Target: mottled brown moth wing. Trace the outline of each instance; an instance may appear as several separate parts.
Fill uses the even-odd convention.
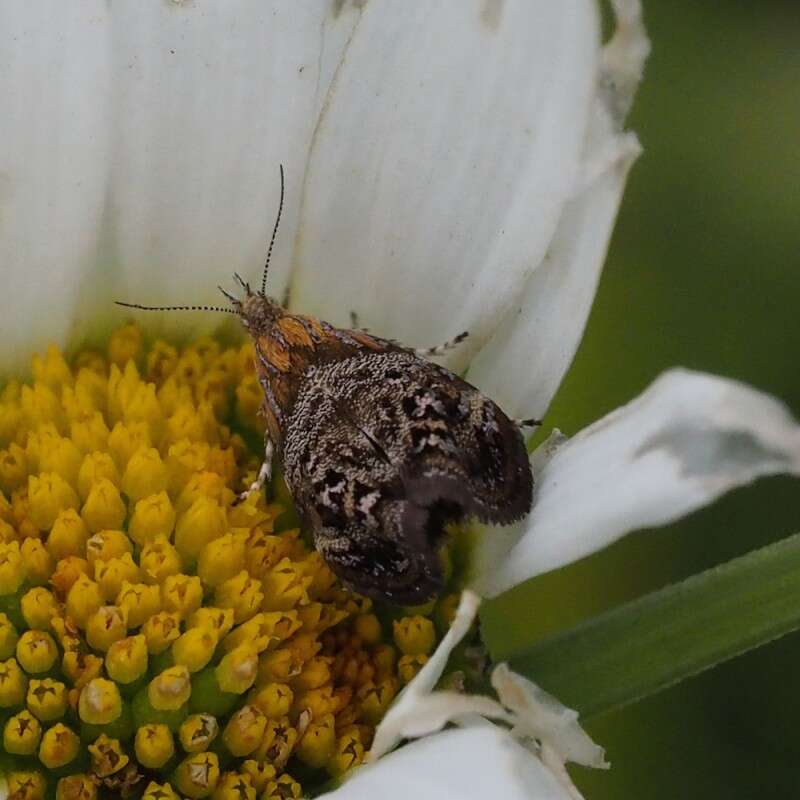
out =
[[[313,361],[306,370],[286,425],[282,451],[285,476],[299,509],[314,533],[315,543],[331,568],[357,592],[407,606],[424,602],[443,588],[443,569],[437,552],[446,524],[470,517],[501,524],[518,519],[531,508],[532,478],[524,442],[518,427],[490,400],[453,373],[389,341],[369,337],[372,343],[345,357]]]

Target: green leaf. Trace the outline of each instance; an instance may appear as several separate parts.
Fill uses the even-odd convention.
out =
[[[800,628],[800,533],[621,606],[540,642],[507,658],[513,670],[527,676],[586,718],[632,703],[724,661]]]

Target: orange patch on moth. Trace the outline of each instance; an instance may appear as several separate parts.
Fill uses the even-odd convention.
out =
[[[313,341],[308,331],[300,320],[292,316],[283,316],[274,325],[283,336],[286,342],[289,347],[313,347]]]
[[[290,368],[290,356],[289,351],[273,338],[269,336],[263,336],[258,339],[258,347],[264,358],[279,372],[288,372]],[[256,365],[260,372],[261,367],[256,361]]]
[[[313,336],[320,340],[326,338],[325,330],[320,321],[316,318],[304,315],[295,315],[295,319],[300,320],[309,328],[310,328]]]
[[[378,351],[383,351],[384,346],[365,333],[351,330],[346,333],[360,344],[370,349]]]

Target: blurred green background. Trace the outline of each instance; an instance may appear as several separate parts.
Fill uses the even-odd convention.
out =
[[[570,434],[638,394],[664,369],[677,364],[737,378],[779,396],[800,416],[800,68],[800,2],[796,0],[643,0],[653,51],[630,123],[646,150],[632,172],[597,299],[582,346],[544,424]],[[595,719],[587,726],[614,764],[611,772],[572,771],[588,799],[800,798],[800,634],[794,634],[638,704]],[[713,506],[670,527],[634,535],[598,555],[517,588],[485,608],[484,631],[496,655],[502,657],[509,640],[529,640],[800,530],[800,483],[777,477],[731,494]]]

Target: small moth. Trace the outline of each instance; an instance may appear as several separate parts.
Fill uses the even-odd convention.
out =
[[[147,310],[217,310],[237,314],[254,343],[256,372],[264,393],[262,412],[266,422],[265,459],[257,480],[242,496],[261,489],[271,475],[273,457],[280,459],[288,489],[324,560],[345,584],[368,597],[400,605],[419,605],[442,590],[445,577],[439,553],[446,526],[472,517],[486,523],[509,524],[531,509],[533,480],[521,428],[538,424],[536,420],[511,420],[495,403],[451,371],[429,360],[465,339],[466,333],[439,347],[417,350],[357,328],[343,329],[312,317],[292,313],[266,294],[267,270],[284,202],[284,175],[281,167],[281,200],[258,292],[239,276],[235,276],[244,294],[239,298],[219,288],[232,304],[230,309],[195,306],[156,307],[125,303],[119,305]]]

